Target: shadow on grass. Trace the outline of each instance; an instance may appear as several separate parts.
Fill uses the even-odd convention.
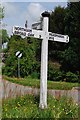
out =
[[[34,104],[38,105],[36,106],[39,107],[40,96],[38,95],[37,95],[35,96],[34,97]]]

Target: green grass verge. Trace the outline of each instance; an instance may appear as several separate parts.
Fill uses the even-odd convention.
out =
[[[32,120],[35,118],[44,118],[44,120],[46,120],[46,117],[49,120],[51,119],[49,118],[54,118],[51,120],[57,120],[57,118],[61,118],[58,120],[72,120],[69,118],[78,118],[78,105],[73,103],[73,101],[72,100],[65,97],[63,97],[59,100],[57,100],[51,96],[48,96],[48,108],[44,110],[41,110],[39,107],[39,96],[35,96],[37,97],[31,95],[27,95],[25,96],[19,97],[15,99],[8,99],[3,101],[2,110],[3,108],[2,117],[3,118],[18,118],[22,120],[22,118],[30,118]]]
[[[0,61],[0,75],[2,75],[2,65]]]
[[[13,78],[5,76],[3,76],[4,81],[5,80],[9,80],[8,81],[22,85],[26,86],[30,86],[36,88],[40,88],[40,80],[36,79],[33,79],[29,77],[25,78]],[[74,87],[80,86],[80,82],[79,84],[77,83],[64,82],[60,82],[48,81],[48,89],[52,89],[65,90],[70,90]]]

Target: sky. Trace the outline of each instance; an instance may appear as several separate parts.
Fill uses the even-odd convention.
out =
[[[10,1],[12,2],[6,2],[10,0],[3,0],[2,5],[3,7],[4,5],[5,11],[5,16],[3,20],[3,23],[7,24],[7,26],[5,26],[5,29],[7,29],[9,35],[13,34],[12,33],[12,28],[13,26],[17,26],[24,27],[26,20],[28,21],[28,28],[31,28],[32,23],[33,23],[39,20],[40,17],[42,12],[44,12],[46,10],[50,12],[50,11],[54,11],[54,9],[55,7],[61,5],[59,6],[65,7],[67,6],[67,2],[59,2],[61,1],[57,2],[36,2],[38,1],[34,2],[20,2],[20,0],[16,0],[19,2],[15,2],[15,0],[14,1],[14,2],[11,0]],[[31,1],[29,0],[27,0],[27,1]],[[24,0],[22,0],[24,1],[26,1]],[[45,0],[47,1],[49,0]]]

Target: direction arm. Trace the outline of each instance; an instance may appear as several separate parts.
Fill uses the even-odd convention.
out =
[[[54,41],[67,43],[69,42],[69,36],[67,35],[58,34],[50,32],[48,33],[49,39],[49,40]]]
[[[32,33],[33,33],[35,38],[42,39],[43,39],[43,31],[39,30],[36,30],[32,29]]]

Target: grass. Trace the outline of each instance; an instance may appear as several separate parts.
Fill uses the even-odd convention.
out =
[[[3,109],[1,110],[3,110],[2,114],[2,118],[20,118],[18,119],[25,118],[30,118],[32,120],[35,118],[44,118],[44,120],[46,120],[46,117],[49,120],[50,118],[54,118],[51,120],[57,120],[57,118],[61,118],[58,120],[72,120],[69,118],[78,118],[78,105],[73,103],[73,101],[72,100],[65,97],[63,97],[59,100],[57,100],[51,96],[48,96],[48,108],[44,110],[42,110],[38,107],[39,105],[39,96],[27,95],[25,96],[19,97],[15,99],[8,99],[3,101],[2,107]]]
[[[22,85],[26,86],[30,86],[36,88],[40,88],[40,80],[38,79],[33,79],[29,77],[25,78],[13,78],[5,76],[3,76],[4,81],[5,80],[9,80],[8,81]],[[52,81],[48,81],[48,89],[52,89],[65,90],[70,90],[74,87],[80,86],[80,82],[79,84],[77,83],[63,82],[59,81],[61,82]]]

